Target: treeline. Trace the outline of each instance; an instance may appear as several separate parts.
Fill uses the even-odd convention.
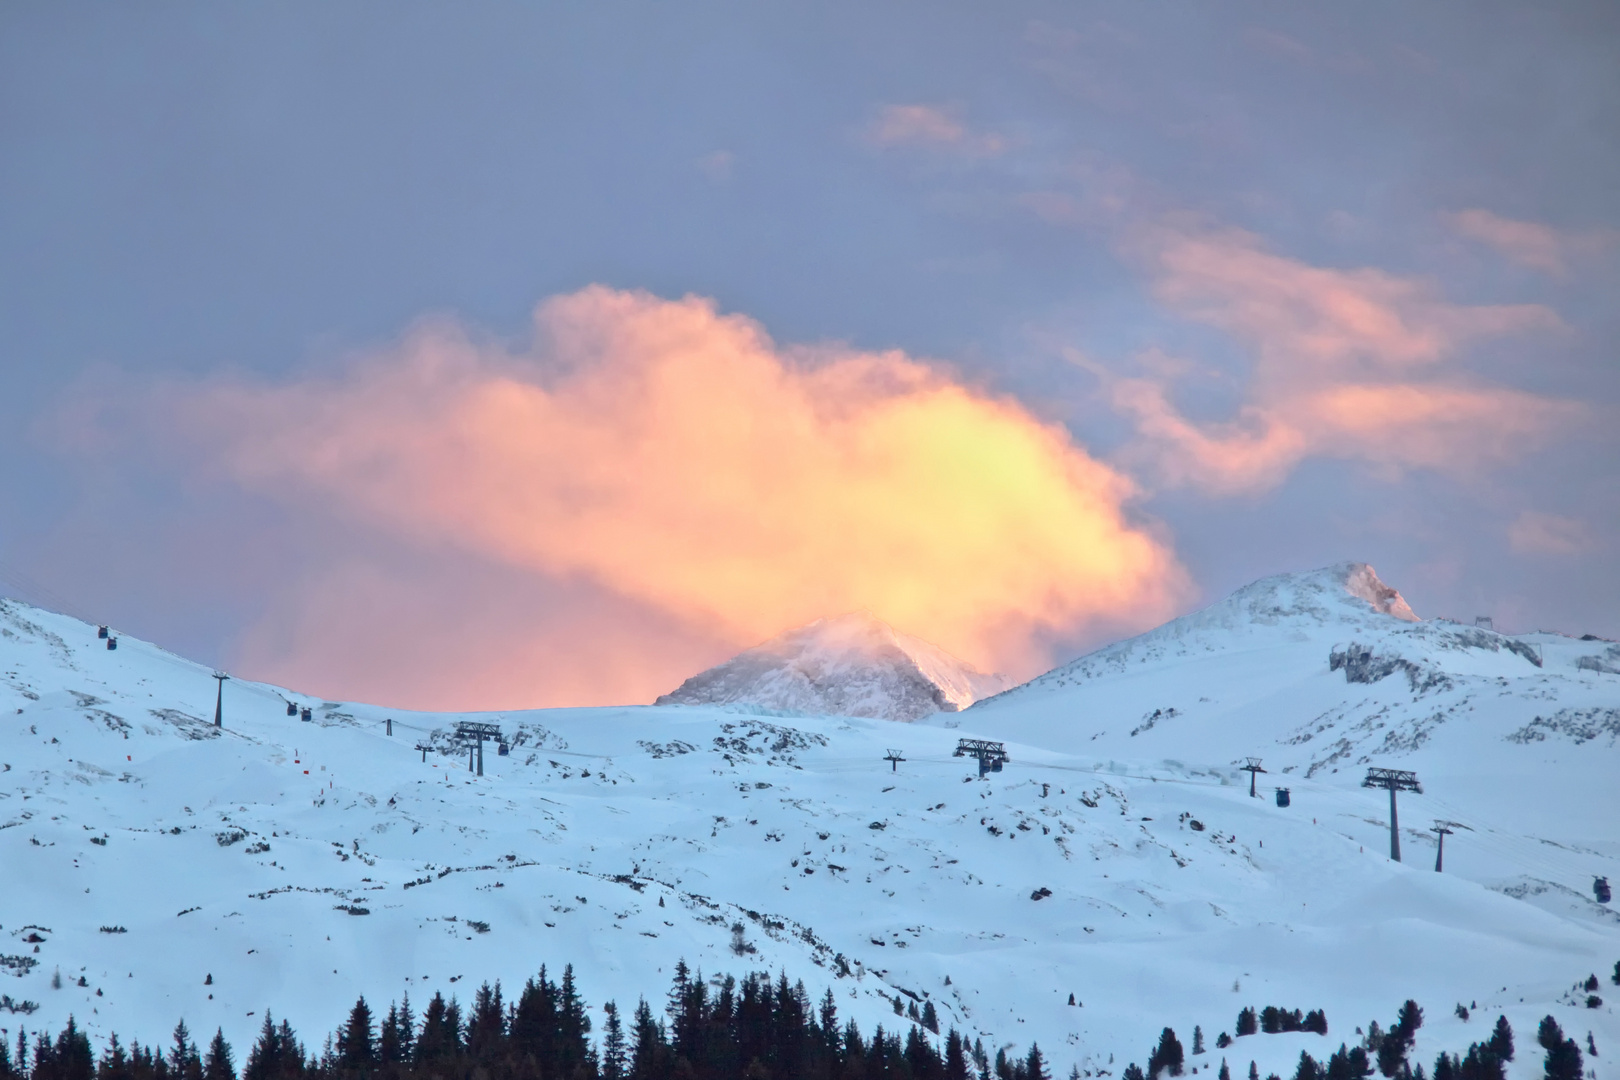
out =
[[[1423,1065],[1408,1062],[1424,1012],[1410,999],[1400,1009],[1395,1023],[1385,1031],[1373,1020],[1363,1040],[1353,1047],[1344,1043],[1323,1062],[1319,1062],[1307,1051],[1302,1051],[1292,1080],[1365,1080],[1376,1072],[1389,1080],[1506,1080],[1506,1064],[1515,1060],[1514,1035],[1506,1016],[1499,1016],[1491,1035],[1460,1054],[1440,1053],[1427,1077]],[[1547,1015],[1538,1028],[1538,1043],[1546,1053],[1543,1062],[1545,1080],[1582,1080],[1583,1058],[1576,1040],[1566,1037],[1554,1017]],[[1326,1017],[1320,1010],[1304,1013],[1268,1007],[1257,1015],[1251,1007],[1240,1011],[1235,1028],[1239,1037],[1263,1032],[1306,1031],[1327,1035]],[[1146,1070],[1132,1062],[1122,1072],[1122,1080],[1158,1080],[1163,1076],[1182,1076],[1185,1062],[1183,1047],[1172,1028],[1166,1027],[1149,1055]],[[1230,1068],[1223,1057],[1217,1080],[1231,1080]],[[1233,1040],[1223,1031],[1215,1044],[1222,1049],[1235,1045]],[[1247,1080],[1261,1080],[1255,1061],[1250,1061]],[[1202,1032],[1195,1029],[1194,1054],[1202,1052]],[[1597,1052],[1589,1037],[1589,1053]],[[1274,1073],[1267,1080],[1281,1080]]]
[[[467,1008],[436,993],[418,1018],[408,997],[377,1018],[363,997],[318,1051],[305,1046],[285,1019],[278,1024],[268,1011],[238,1073],[234,1052],[219,1030],[201,1050],[182,1021],[166,1048],[122,1043],[114,1034],[99,1058],[72,1018],[58,1036],[18,1034],[15,1051],[0,1043],[0,1080],[1053,1080],[1038,1045],[1021,1056],[988,1055],[981,1040],[967,1041],[953,1028],[939,1041],[924,1021],[938,1022],[931,1003],[900,1031],[878,1027],[866,1038],[854,1020],[841,1020],[831,990],[814,1004],[801,984],[759,973],[707,982],[681,963],[660,1016],[643,999],[628,1018],[612,1002],[605,1004],[599,1040],[592,1040],[593,1023],[569,966],[555,983],[544,970],[527,982],[514,1003],[506,1002],[499,984],[481,986]]]
[[[13,1046],[0,1041],[0,1080],[1053,1080],[1038,1045],[1022,1055],[988,1054],[980,1040],[967,1041],[953,1028],[939,1041],[937,1014],[930,1003],[897,1021],[904,1031],[877,1028],[866,1038],[853,1020],[841,1020],[831,990],[813,1004],[802,985],[763,973],[707,981],[680,963],[665,1005],[656,1015],[644,998],[626,1019],[612,1001],[603,1006],[600,1038],[568,966],[554,983],[544,968],[508,1003],[499,984],[479,987],[468,1007],[436,993],[418,1017],[407,995],[378,1019],[363,997],[317,1051],[305,1046],[285,1019],[278,1024],[268,1012],[238,1071],[235,1052],[219,1030],[202,1049],[181,1021],[167,1046],[124,1044],[113,1034],[99,1057],[72,1017],[58,1035],[20,1031]],[[1355,1046],[1344,1043],[1322,1063],[1303,1051],[1292,1080],[1367,1080],[1375,1071],[1389,1080],[1503,1080],[1515,1053],[1512,1027],[1500,1016],[1489,1038],[1458,1054],[1440,1053],[1430,1074],[1408,1061],[1424,1013],[1409,999],[1386,1031],[1374,1021]],[[1583,1053],[1549,1015],[1538,1028],[1546,1080],[1581,1080]],[[1236,1032],[1328,1031],[1325,1013],[1269,1008],[1239,1012]],[[1187,1053],[1172,1029],[1166,1027],[1148,1056],[1146,1070],[1133,1062],[1123,1069],[1120,1080],[1157,1080],[1184,1075]],[[1203,1031],[1195,1029],[1193,1055],[1204,1054]],[[1217,1080],[1233,1080],[1223,1056]],[[1223,1031],[1215,1044],[1223,1049],[1236,1045]],[[1247,1080],[1261,1080],[1252,1060]]]

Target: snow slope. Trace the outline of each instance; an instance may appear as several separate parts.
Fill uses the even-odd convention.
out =
[[[588,1001],[660,999],[678,957],[709,973],[765,968],[834,992],[845,1016],[903,1026],[891,1003],[930,998],[944,1020],[994,1045],[1041,1043],[1055,1071],[1117,1076],[1169,1023],[1189,1046],[1196,1023],[1212,1049],[1188,1065],[1290,1073],[1302,1047],[1321,1058],[1374,1016],[1385,1026],[1408,995],[1428,1009],[1417,1057],[1464,1047],[1505,1011],[1521,1036],[1514,1077],[1537,1076],[1533,1024],[1550,1011],[1577,1037],[1592,1029],[1606,1063],[1620,1058],[1620,1028],[1611,1003],[1589,1011],[1570,994],[1575,981],[1620,961],[1620,930],[1612,916],[1489,887],[1472,854],[1488,834],[1454,836],[1446,875],[1383,856],[1383,795],[1355,789],[1349,761],[1290,775],[1294,807],[1251,798],[1222,740],[1306,764],[1314,747],[1264,741],[1301,723],[1294,695],[1333,688],[1351,731],[1364,695],[1406,686],[1405,672],[1370,684],[1272,670],[1296,644],[1313,672],[1328,665],[1321,643],[1341,637],[1479,667],[1478,704],[1517,654],[1387,636],[1426,625],[1350,619],[1324,630],[1307,608],[1336,613],[1334,588],[1309,582],[1271,590],[1299,601],[1269,624],[1230,612],[1231,647],[1217,657],[1216,624],[1133,644],[1118,665],[1108,658],[965,712],[919,725],[840,717],[785,718],[739,707],[573,709],[490,715],[514,745],[476,778],[446,737],[458,717],[312,700],[241,680],[225,683],[225,729],[212,728],[212,673],[127,636],[109,653],[85,624],[6,601],[0,612],[0,1001],[38,1003],[33,1014],[0,1013],[6,1037],[79,1018],[93,1034],[161,1039],[180,1016],[199,1033],[220,1025],[241,1052],[267,1006],[315,1044],[360,992],[375,1004],[501,978],[511,988],[544,964],[574,963]],[[1612,792],[1569,799],[1573,814],[1537,813],[1557,778],[1615,769],[1612,739],[1576,739],[1549,719],[1544,739],[1504,744],[1493,726],[1456,745],[1515,774],[1494,791],[1499,817],[1533,820],[1504,831],[1490,871],[1582,888],[1599,869],[1620,878]],[[1152,655],[1159,698],[1195,704],[1199,686],[1226,711],[1178,715],[1135,736],[1089,735],[1120,726],[1125,690],[1084,705],[1086,692],[1129,677]],[[1331,1035],[1246,1036],[1223,1053],[1212,1048],[1242,1006],[1325,1007]],[[1011,763],[982,782],[952,750],[959,734],[1008,736]],[[1166,762],[1157,730],[1206,726],[1210,757]],[[1401,765],[1473,725],[1442,723],[1416,752],[1366,743],[1371,758]],[[1417,762],[1433,799],[1451,783],[1432,755]],[[312,723],[286,716],[285,699],[312,706]],[[1456,1002],[1479,1004],[1468,1024],[1450,1014]],[[1539,700],[1544,719],[1567,707],[1564,697]],[[735,923],[751,952],[731,951]]]
[[[865,611],[817,621],[782,634],[684,682],[681,687],[657,700],[656,704],[717,705],[741,703],[800,714],[840,715],[910,721],[939,712],[954,712],[1010,686],[1005,676],[983,674],[927,642],[897,631]]]
[[[1065,752],[1238,765],[1250,754],[1264,760],[1266,790],[1314,779],[1327,789],[1304,800],[1301,809],[1336,827],[1371,814],[1387,822],[1387,808],[1358,787],[1368,765],[1415,770],[1426,793],[1402,799],[1403,847],[1413,863],[1434,863],[1434,819],[1462,821],[1472,831],[1453,837],[1446,851],[1447,869],[1577,918],[1616,923],[1620,914],[1591,902],[1592,877],[1615,873],[1620,837],[1620,676],[1599,669],[1620,651],[1613,643],[1541,633],[1513,637],[1445,621],[1420,622],[1400,596],[1363,563],[1262,579],[1210,607],[1077,660],[977,706],[959,722],[980,731]]]

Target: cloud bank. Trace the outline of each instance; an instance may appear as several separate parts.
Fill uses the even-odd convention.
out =
[[[164,387],[147,404],[192,467],[293,507],[354,522],[425,551],[449,551],[569,589],[584,583],[609,593],[616,605],[644,609],[693,635],[741,647],[813,618],[863,607],[979,666],[1028,676],[1047,663],[1042,641],[1099,627],[1143,626],[1170,614],[1187,589],[1185,576],[1165,538],[1130,517],[1133,483],[1024,409],[897,352],[780,348],[753,320],[719,313],[712,302],[593,287],[539,305],[533,347],[517,351],[480,341],[452,321],[423,324],[396,346],[293,382],[238,379]],[[592,617],[590,632],[613,659],[616,683],[642,697],[669,687],[628,680],[610,619]],[[278,616],[290,636],[316,631],[307,609]],[[368,579],[315,591],[329,598],[380,592]],[[540,606],[532,635],[558,634]],[[533,705],[554,702],[528,678]],[[594,662],[577,647],[571,650],[575,668]],[[566,697],[579,703],[589,671]]]

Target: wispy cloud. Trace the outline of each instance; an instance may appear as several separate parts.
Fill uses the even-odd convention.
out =
[[[717,183],[722,183],[731,179],[736,161],[735,153],[727,150],[715,150],[697,159],[697,167],[706,177]]]
[[[1620,242],[1620,234],[1612,230],[1564,231],[1542,224],[1508,218],[1477,207],[1448,215],[1447,221],[1459,235],[1491,247],[1513,262],[1561,278],[1568,276],[1573,262],[1614,249]]]
[[[1511,550],[1521,554],[1574,555],[1583,553],[1594,548],[1595,539],[1590,528],[1580,520],[1548,513],[1527,510],[1523,512],[1508,526],[1508,537]]]
[[[1357,459],[1390,471],[1419,468],[1465,471],[1513,459],[1583,412],[1578,405],[1472,379],[1456,363],[1462,347],[1480,338],[1561,328],[1557,314],[1541,305],[1458,305],[1445,300],[1431,283],[1370,268],[1323,268],[1276,253],[1251,233],[1184,223],[1157,225],[1134,234],[1129,250],[1148,270],[1156,298],[1180,316],[1218,328],[1245,346],[1254,360],[1243,405],[1228,423],[1199,423],[1188,418],[1173,400],[1174,377],[1157,370],[1134,378],[1101,372],[1114,407],[1136,422],[1139,437],[1126,456],[1166,485],[1198,487],[1217,495],[1273,488],[1307,455]]]
[[[882,107],[864,133],[867,141],[876,146],[885,148],[906,146],[935,148],[978,157],[993,157],[1007,150],[1007,139],[995,133],[975,131],[967,126],[950,111],[940,107],[923,104],[893,104]]]

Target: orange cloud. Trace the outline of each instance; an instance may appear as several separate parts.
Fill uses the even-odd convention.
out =
[[[1482,209],[1468,209],[1449,216],[1449,223],[1458,234],[1491,247],[1514,262],[1559,278],[1567,276],[1571,259],[1594,255],[1614,246],[1617,236],[1611,231],[1595,231],[1583,234],[1562,231],[1545,225],[1507,218]]]
[[[991,133],[974,132],[948,112],[935,106],[913,104],[909,105],[889,105],[882,108],[866,132],[867,140],[877,146],[926,145],[951,149],[976,156],[992,157],[1006,150],[1006,142],[1001,136]]]
[[[355,362],[339,373],[283,384],[236,381],[164,390],[159,412],[222,475],[251,489],[350,516],[426,550],[452,549],[553,581],[583,580],[718,639],[746,645],[813,618],[863,607],[983,668],[1028,675],[1043,665],[1042,636],[1158,620],[1184,595],[1186,579],[1166,540],[1130,518],[1133,484],[1014,402],[976,390],[897,352],[779,348],[755,322],[693,297],[676,302],[593,286],[539,306],[535,349],[521,355],[474,341],[453,323],[422,326],[396,348]]]
[[[1139,438],[1124,454],[1170,486],[1198,486],[1216,495],[1258,491],[1277,485],[1305,457],[1317,454],[1364,460],[1388,469],[1423,468],[1466,470],[1516,457],[1557,427],[1582,415],[1578,406],[1503,387],[1480,385],[1450,367],[1466,343],[1508,333],[1559,329],[1563,324],[1550,309],[1537,305],[1466,306],[1446,302],[1429,283],[1376,270],[1319,268],[1272,252],[1248,232],[1162,226],[1137,235],[1130,250],[1150,268],[1156,297],[1186,317],[1221,329],[1250,348],[1254,360],[1246,400],[1234,422],[1203,425],[1186,418],[1171,400],[1172,377],[1155,371],[1139,378],[1101,374],[1115,408],[1136,421]]]

